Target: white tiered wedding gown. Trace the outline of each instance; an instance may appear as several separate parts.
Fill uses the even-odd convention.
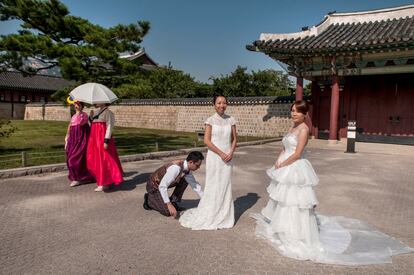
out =
[[[288,166],[277,169],[273,167],[266,171],[271,180],[270,185],[266,188],[269,195],[269,201],[265,208],[259,213],[250,215],[257,220],[256,235],[266,238],[282,255],[300,260],[310,260],[321,263],[350,265],[360,265],[382,263],[390,263],[392,255],[414,252],[412,248],[407,247],[397,240],[358,220],[342,217],[326,216],[314,213],[313,208],[318,202],[312,187],[316,185],[319,180],[310,162],[303,157]],[[284,152],[279,156],[279,161],[282,162],[295,152],[298,137],[295,133],[289,133],[283,138]]]
[[[231,178],[233,162],[231,161],[227,163],[222,160],[218,154],[208,150],[206,160],[206,180],[204,190],[204,194],[199,203],[198,207],[185,211],[179,220],[182,226],[190,228],[194,230],[211,230],[229,228],[233,227],[234,223],[234,205],[232,197]],[[216,113],[207,119],[205,123],[212,126],[211,142],[221,150],[226,153],[231,150],[231,141],[232,125],[235,125],[235,121],[232,117],[225,115],[222,117]]]

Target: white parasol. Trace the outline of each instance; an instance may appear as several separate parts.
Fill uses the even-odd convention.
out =
[[[109,88],[104,85],[97,83],[86,83],[77,87],[70,92],[70,95],[75,99],[82,102],[90,104],[94,104],[111,103],[117,100],[118,98]]]

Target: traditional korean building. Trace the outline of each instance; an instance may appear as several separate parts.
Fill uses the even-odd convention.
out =
[[[158,68],[158,64],[147,54],[144,48],[133,54],[123,55],[119,57],[122,58],[123,58],[133,62],[138,62],[136,63],[140,64],[140,68],[146,70],[150,70]]]
[[[0,73],[0,118],[4,118],[23,119],[24,115],[24,108],[25,104],[33,102],[41,102],[46,103],[50,100],[50,96],[57,91],[66,87],[73,85],[73,83],[60,77],[50,76],[44,75],[24,76],[19,72],[7,71]]]
[[[60,70],[58,67],[52,76],[50,71],[44,71],[43,74],[39,74],[32,76],[24,76],[20,72],[12,71],[0,72],[0,119],[23,119],[25,111],[25,104],[30,103],[46,103],[50,101],[51,95],[57,91],[70,86],[73,86],[74,82],[66,80],[59,76],[60,74]],[[140,68],[144,70],[151,70],[159,67],[157,64],[143,49],[131,55],[124,55],[120,57],[140,64]],[[31,60],[30,65],[34,67],[43,66],[42,64],[36,63]]]
[[[316,138],[327,138],[333,143],[346,136],[348,121],[356,121],[358,132],[357,141],[368,141],[407,144],[414,144],[414,5],[368,11],[344,13],[328,13],[322,22],[310,28],[304,27],[301,32],[282,34],[261,34],[260,39],[247,46],[248,50],[264,53],[275,60],[286,64],[289,74],[297,78],[296,98],[301,100],[303,92],[303,79],[311,81],[312,105],[312,135]]]

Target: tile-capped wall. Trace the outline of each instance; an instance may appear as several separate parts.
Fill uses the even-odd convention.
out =
[[[142,128],[161,129],[192,132],[203,131],[205,120],[215,112],[214,107],[210,104],[172,104],[164,103],[160,105],[142,104],[121,104],[109,106],[114,113],[117,126]],[[287,102],[275,103],[258,103],[253,102],[240,104],[235,103],[228,106],[227,113],[236,119],[238,134],[245,136],[255,136],[270,137],[281,136],[288,130],[291,125],[290,114],[290,107],[291,103]],[[35,104],[26,104],[25,119],[30,120],[53,120],[70,121],[70,112],[69,108],[56,104],[47,104],[43,107]],[[84,110],[89,114],[89,109]]]

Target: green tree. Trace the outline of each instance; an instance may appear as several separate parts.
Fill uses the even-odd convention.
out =
[[[123,79],[123,83],[120,83],[119,87],[114,88],[114,92],[121,98],[187,98],[199,96],[204,90],[205,85],[195,81],[194,78],[182,71],[171,68],[162,67],[149,71],[139,71]]]
[[[135,24],[119,25],[109,28],[104,28],[98,25],[93,24],[82,18],[70,15],[68,8],[58,0],[0,0],[0,20],[4,21],[16,19],[21,21],[21,28],[17,34],[3,35],[0,39],[0,64],[3,71],[12,68],[27,74],[34,74],[44,69],[49,69],[59,66],[63,77],[67,79],[81,82],[96,81],[110,86],[114,80],[135,71],[139,65],[119,58],[119,53],[126,52],[135,52],[139,50],[143,37],[149,32],[150,24],[146,21],[139,21]],[[27,61],[30,57],[44,65],[38,68],[27,66]]]
[[[292,87],[292,82],[289,80],[288,75],[282,72],[273,70],[255,71],[248,73],[245,67],[238,66],[231,74],[215,78],[212,78],[214,90],[220,90],[227,96],[241,97],[256,96],[283,96],[290,95]]]
[[[214,89],[213,85],[206,83],[197,83],[196,87],[195,88],[195,97],[203,98],[208,97],[212,97],[214,94]]]
[[[251,75],[252,79],[252,88],[255,92],[257,96],[286,96],[290,95],[293,83],[289,80],[288,75],[280,71],[272,70],[266,70],[260,71],[260,70],[256,72],[254,70]]]
[[[149,78],[153,86],[153,91],[158,97],[163,98],[172,98],[176,97],[180,98],[193,97],[195,96],[195,91],[196,83],[193,77],[181,71],[170,68],[161,68],[153,71]]]
[[[307,96],[311,96],[311,92],[312,82],[308,82],[308,83],[304,85],[303,94],[303,95]]]
[[[212,77],[213,82],[214,90],[218,90],[222,91],[227,96],[235,97],[239,96],[243,97],[244,96],[252,96],[253,92],[251,84],[251,76],[246,72],[247,68],[238,66],[235,71],[228,75],[222,75],[216,78]]]
[[[273,70],[255,71],[247,74],[247,68],[238,66],[231,74],[213,78],[213,84],[203,83],[198,82],[190,75],[182,71],[171,68],[161,68],[149,71],[139,71],[124,78],[114,90],[120,98],[178,98],[211,97],[215,91],[220,90],[227,96],[237,97],[260,96],[284,96],[291,95],[293,86],[287,75],[282,72]]]
[[[112,90],[117,94],[119,98],[124,99],[138,99],[155,98],[156,95],[153,91],[153,85],[150,80],[149,75],[153,72],[149,71],[145,71],[141,70],[143,71],[138,71],[126,77],[123,81],[120,81],[114,85],[117,87]]]

